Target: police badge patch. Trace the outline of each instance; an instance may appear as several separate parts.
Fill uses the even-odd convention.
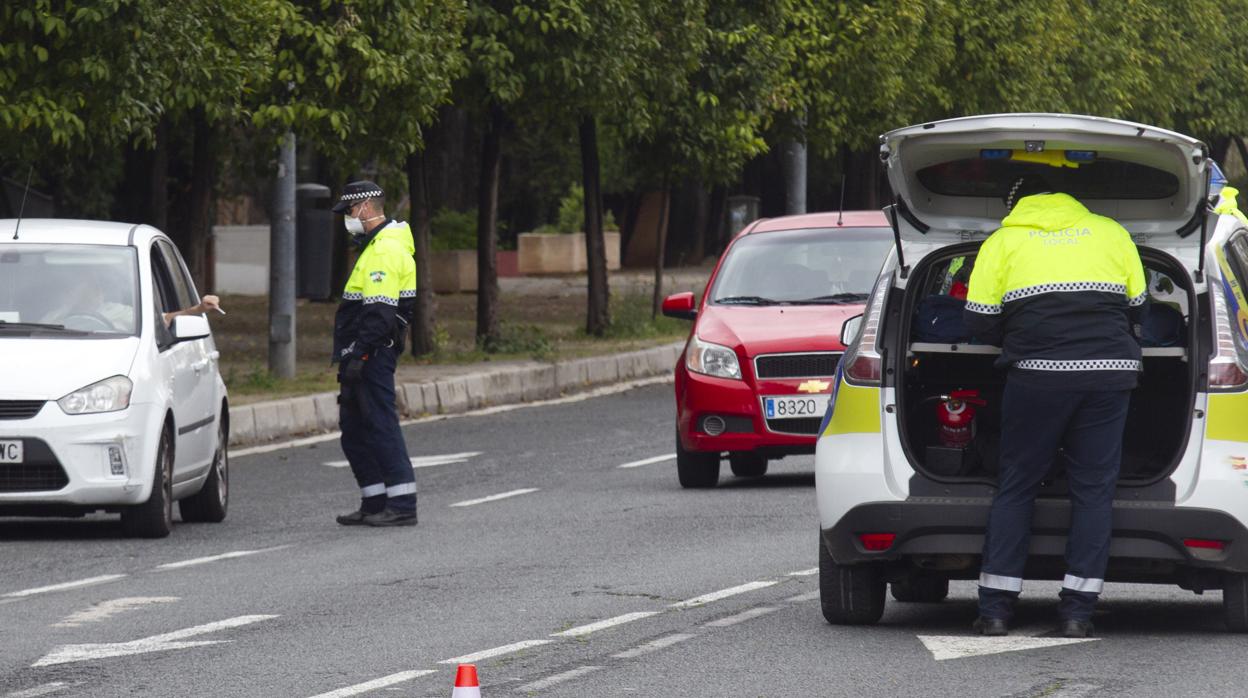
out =
[[[374,271],[369,274],[370,278],[375,283],[379,283],[383,281],[385,277],[385,271]]]

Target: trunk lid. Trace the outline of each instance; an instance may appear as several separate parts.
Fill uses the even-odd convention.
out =
[[[897,200],[893,210],[904,252],[907,242],[949,244],[984,238],[998,228],[1006,212],[1003,199],[1014,180],[1026,173],[1038,173],[1096,213],[1111,217],[1132,232],[1142,244],[1199,249],[1210,167],[1205,143],[1180,133],[1132,122],[1071,114],[1000,114],[951,119],[907,127],[883,134],[880,153]]]

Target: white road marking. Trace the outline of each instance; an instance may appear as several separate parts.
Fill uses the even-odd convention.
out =
[[[436,673],[435,670],[413,670],[393,674],[367,682],[316,695],[311,698],[346,698],[393,685],[431,674]]]
[[[1052,626],[1036,625],[1011,630],[1011,635],[1000,637],[987,637],[969,634],[957,635],[917,635],[918,640],[933,654],[933,658],[938,661],[1067,645],[1095,641],[1100,638],[1058,638],[1036,637],[1036,635],[1052,630]]]
[[[466,452],[460,453],[439,455],[410,457],[413,469],[443,465],[463,463],[483,453],[481,452]],[[324,465],[337,468],[347,467],[350,462],[346,460],[325,461]]]
[[[710,593],[689,599],[670,605],[670,607],[679,609],[695,607],[699,606],[732,596],[768,587],[777,584],[775,580],[769,581],[757,581]]]
[[[127,597],[102,602],[94,605],[88,609],[74,613],[51,627],[76,627],[86,623],[103,621],[117,614],[147,605],[161,603],[169,603],[179,601],[180,597]]]
[[[115,574],[94,577],[75,581],[6,593],[2,597],[9,598],[18,598],[71,589],[109,582],[124,578],[126,574]]]
[[[474,653],[441,661],[440,664],[450,664],[475,663],[482,660],[512,653],[533,647],[550,644],[552,640],[528,640],[481,651]]]
[[[228,641],[182,641],[186,638],[242,626],[278,617],[274,615],[251,615],[237,617],[127,642],[62,645],[31,665],[37,667],[178,649],[222,643]]]
[[[646,654],[665,648],[695,637],[691,634],[678,634],[680,633],[659,638],[653,641],[612,655],[613,658],[624,659],[632,658]]]
[[[541,401],[503,405],[454,414],[438,415],[400,421],[401,426],[465,417],[484,416],[521,409],[536,407],[573,403],[599,397],[629,391],[640,387],[674,382],[674,376],[670,374],[607,386],[570,396]],[[341,436],[341,432],[335,431],[319,435],[234,450],[229,450],[231,459],[338,440]]]
[[[557,637],[578,637],[626,623],[660,614],[656,610],[646,612],[635,612],[572,628],[551,635]]]
[[[757,607],[737,614],[706,623],[707,626],[714,627],[726,627],[771,613],[779,609],[774,607]]]
[[[629,468],[634,468],[661,462],[672,460],[676,458],[676,453],[663,455],[627,463],[618,466],[616,467],[625,469]]]
[[[1054,692],[1046,694],[1054,698],[1079,698],[1101,689],[1105,686],[1082,683],[1077,683],[1067,686],[1063,686]]]
[[[452,507],[462,507],[471,506],[496,501],[503,499],[539,491],[539,488],[524,488],[476,499],[463,501],[451,504]]]
[[[820,591],[813,591],[785,599],[786,602],[794,603],[815,600],[820,598]]]
[[[521,693],[529,693],[544,690],[553,686],[598,670],[603,668],[600,666],[584,666],[561,673],[553,675],[544,679],[521,686],[515,691]]]
[[[817,568],[812,568],[788,573],[787,577],[788,576],[811,576],[816,574],[819,572],[819,568],[815,567]]]
[[[70,686],[67,682],[56,681],[43,684],[27,689],[13,692],[6,694],[4,698],[36,698],[54,693]]]
[[[197,558],[176,562],[159,565],[156,570],[166,570],[177,569],[224,560],[248,556],[253,555],[258,553],[269,552],[291,547],[290,545],[285,545],[269,548],[250,550],[234,551],[211,556]]]

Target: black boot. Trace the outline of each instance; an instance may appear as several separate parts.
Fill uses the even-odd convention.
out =
[[[407,512],[402,512],[387,508],[381,512],[365,516],[363,520],[364,524],[374,527],[413,526],[417,525],[417,515],[415,511]]]
[[[983,636],[1003,636],[1008,635],[1008,624],[1007,620],[1000,618],[992,618],[980,616],[973,622],[972,629]]]
[[[1068,638],[1088,638],[1094,636],[1094,631],[1093,624],[1087,620],[1065,619],[1061,623],[1060,630],[1063,637]]]

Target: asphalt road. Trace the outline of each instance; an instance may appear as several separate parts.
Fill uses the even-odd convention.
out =
[[[829,626],[818,612],[812,458],[786,458],[761,480],[724,479],[714,491],[683,491],[675,478],[672,441],[671,385],[661,384],[583,400],[417,423],[404,427],[412,456],[419,457],[420,525],[405,529],[342,528],[332,515],[354,508],[357,492],[335,440],[233,457],[231,513],[224,524],[180,524],[167,540],[124,540],[116,520],[0,520],[0,696],[449,696],[457,661],[476,661],[484,695],[639,696],[1117,696],[1243,695],[1248,677],[1244,639],[1222,630],[1219,592],[1199,596],[1160,586],[1108,585],[1094,641],[1053,638],[1055,584],[1030,584],[1014,635],[1005,639],[971,637],[974,585],[957,582],[949,600],[939,604],[890,604],[879,626],[860,628]]]

